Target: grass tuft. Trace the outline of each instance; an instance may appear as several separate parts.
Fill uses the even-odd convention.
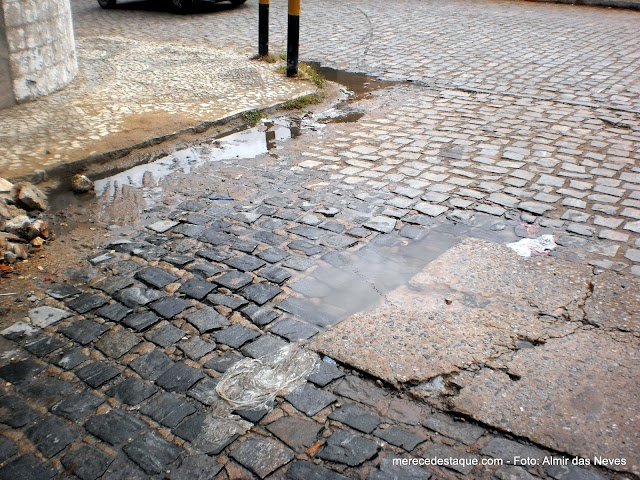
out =
[[[242,118],[245,123],[251,127],[254,127],[263,117],[262,111],[257,110],[250,110],[242,113]]]
[[[314,93],[312,94],[304,95],[295,99],[285,102],[281,107],[282,110],[297,110],[305,108],[312,105],[320,103],[325,99],[325,95],[318,93]]]

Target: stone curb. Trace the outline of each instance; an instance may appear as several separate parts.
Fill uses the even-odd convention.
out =
[[[546,3],[555,3],[575,5],[595,6],[604,7],[622,8],[625,9],[640,10],[640,2],[617,0],[526,0],[531,2]]]

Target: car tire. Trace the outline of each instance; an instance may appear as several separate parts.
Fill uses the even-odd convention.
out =
[[[245,0],[230,0],[231,4],[235,6],[238,6],[243,4],[247,1]]]
[[[181,14],[185,14],[191,11],[193,7],[194,1],[192,0],[169,0],[169,5],[171,9],[174,13]]]
[[[117,0],[97,0],[99,5],[104,9],[111,9],[115,7],[117,2]]]

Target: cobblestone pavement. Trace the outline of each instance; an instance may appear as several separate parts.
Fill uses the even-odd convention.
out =
[[[427,479],[572,479],[635,478],[638,466],[586,467],[570,465],[468,465],[460,459],[489,463],[491,459],[562,457],[562,451],[551,451],[472,419],[442,410],[438,402],[425,402],[347,365],[322,359],[320,370],[294,391],[277,397],[271,411],[239,411],[231,429],[215,423],[223,403],[214,390],[226,370],[241,360],[275,352],[288,343],[312,339],[347,316],[377,302],[428,262],[468,235],[503,242],[552,232],[560,245],[553,257],[591,267],[597,294],[602,278],[636,293],[640,263],[640,216],[639,121],[637,92],[633,92],[637,46],[630,25],[636,13],[549,5],[488,2],[460,3],[404,2],[385,18],[385,6],[364,1],[345,6],[337,2],[309,5],[307,13],[327,29],[304,52],[337,65],[376,71],[378,60],[388,74],[420,78],[429,84],[437,71],[444,85],[399,84],[354,102],[337,114],[364,114],[357,123],[312,124],[303,136],[257,159],[216,162],[185,175],[174,174],[157,186],[148,181],[138,193],[145,226],[128,226],[128,235],[115,235],[127,221],[103,217],[113,238],[92,254],[82,275],[90,281],[58,282],[23,323],[3,332],[0,377],[5,380],[0,401],[2,431],[0,479],[75,476],[84,479],[156,478]],[[218,34],[209,41],[248,43],[253,4],[232,11],[220,5],[200,15],[178,17],[133,6],[101,13],[90,1],[75,3],[79,36],[123,32],[124,18],[140,22],[140,28],[126,27],[127,35],[138,40],[162,31],[186,39]],[[634,314],[612,334],[622,352],[637,351],[638,317]],[[595,65],[610,47],[614,52],[606,75],[590,74],[585,92],[570,83],[585,65]],[[456,458],[457,466],[392,465],[395,458]],[[520,48],[534,44],[551,63],[522,70],[530,62]],[[441,31],[440,57],[429,63],[419,45],[432,44]],[[408,16],[411,34],[398,36],[391,22]],[[474,58],[488,67],[461,71],[463,59]],[[475,18],[482,28],[460,28],[460,18]],[[598,31],[618,36],[615,43],[598,42]],[[206,156],[210,148],[194,146],[189,155]],[[482,366],[465,364],[460,371],[470,375]],[[384,29],[371,30],[362,11]],[[416,255],[414,246],[423,239],[429,246]],[[612,293],[599,298],[619,308]],[[465,41],[469,51],[444,39]],[[371,273],[366,267],[377,262],[383,269]],[[583,321],[597,324],[597,312]],[[566,102],[599,102],[595,107]],[[569,27],[574,36],[561,39]],[[356,30],[344,38],[337,32]],[[465,91],[480,87],[488,92]]]

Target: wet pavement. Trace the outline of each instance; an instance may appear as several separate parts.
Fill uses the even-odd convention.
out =
[[[91,233],[79,240],[63,237],[46,246],[45,255],[87,257],[45,282],[47,291],[2,337],[0,416],[2,431],[0,478],[78,478],[363,479],[629,479],[638,477],[638,286],[640,239],[639,122],[629,61],[637,54],[627,16],[605,10],[510,2],[472,2],[464,12],[486,23],[466,33],[472,42],[485,35],[487,47],[498,45],[491,28],[509,20],[524,28],[509,30],[513,45],[533,34],[524,25],[563,29],[571,17],[577,35],[593,43],[572,45],[576,65],[594,44],[593,60],[600,57],[599,31],[620,36],[610,77],[589,77],[603,91],[585,94],[556,76],[571,64],[560,62],[517,76],[491,74],[480,56],[474,72],[456,74],[456,85],[425,82],[439,65],[455,68],[446,55],[414,69],[423,79],[363,87],[372,78],[332,72],[359,96],[318,114],[271,120],[226,139],[202,138],[152,163],[97,180],[98,198],[55,196],[68,222],[91,219]],[[422,26],[403,39],[386,28],[394,20],[419,21],[400,8],[385,22],[382,7],[359,2],[324,11],[317,24],[334,22],[335,36],[348,25],[336,21],[346,10],[365,11],[379,29],[357,29],[333,50],[335,62],[374,71],[373,60],[398,73],[419,54],[386,56],[379,45],[407,50],[431,31]],[[151,18],[189,38],[214,19],[224,19],[243,39],[243,10],[223,9],[168,21],[165,13],[126,7],[101,14],[102,28],[115,33],[124,14],[134,19]],[[434,10],[427,23],[442,22],[441,39],[464,37],[462,28],[444,28],[458,22],[463,3],[403,2]],[[523,259],[504,244],[551,234],[558,246],[550,253]],[[282,360],[282,347],[293,344],[319,353],[314,373],[293,366],[312,363]],[[520,68],[528,59],[496,49],[497,72]],[[254,411],[230,400],[262,395],[267,384],[266,407]],[[75,2],[78,20],[97,14],[87,3]],[[324,35],[307,51],[326,52],[332,36]],[[411,464],[412,459],[440,459],[440,465]],[[129,32],[143,38],[159,23]],[[552,48],[550,36],[539,42],[543,53]]]

